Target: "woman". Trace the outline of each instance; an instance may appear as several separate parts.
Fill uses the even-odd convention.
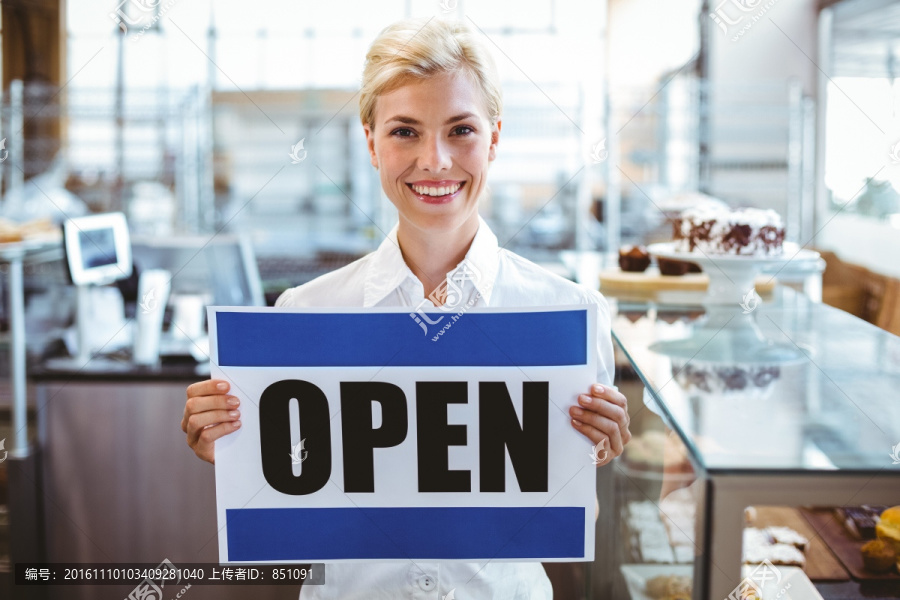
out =
[[[598,293],[569,282],[498,246],[497,239],[478,213],[478,203],[485,189],[490,163],[495,159],[501,126],[501,96],[498,77],[489,53],[465,24],[436,19],[402,21],[383,30],[367,54],[360,96],[360,111],[373,167],[379,172],[383,190],[399,212],[399,222],[376,251],[347,266],[282,294],[276,307],[371,307],[406,306],[433,310],[448,300],[447,288],[452,288],[454,313],[459,306],[523,307],[582,303],[595,306],[598,314],[599,383],[574,400],[569,410],[574,428],[607,451],[604,464],[621,453],[630,436],[625,397],[612,387],[613,361],[609,314],[605,299]],[[441,598],[453,589],[459,598],[551,599],[551,585],[540,563],[406,563],[328,564],[325,585],[304,587],[301,598]],[[224,381],[210,380],[190,385],[182,425],[190,446],[201,459],[214,462],[214,441],[240,427],[239,404]]]

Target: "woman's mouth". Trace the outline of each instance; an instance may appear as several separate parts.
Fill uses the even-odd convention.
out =
[[[465,180],[452,185],[439,187],[414,185],[408,183],[406,184],[417,198],[424,202],[432,204],[441,204],[450,202],[458,195],[465,185]]]

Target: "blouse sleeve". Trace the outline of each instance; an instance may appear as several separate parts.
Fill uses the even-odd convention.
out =
[[[277,307],[281,307],[290,306],[293,294],[294,288],[289,288],[283,292],[277,299],[274,306]]]
[[[607,300],[599,292],[591,291],[589,302],[595,305],[597,314],[596,326],[597,336],[597,355],[598,359],[597,370],[597,383],[604,385],[613,386],[615,371],[614,355],[611,332],[611,316]]]

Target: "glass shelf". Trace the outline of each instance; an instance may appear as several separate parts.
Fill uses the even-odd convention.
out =
[[[810,540],[820,537],[806,515],[816,512],[832,514],[830,507],[867,504],[900,505],[900,464],[893,464],[892,447],[900,441],[900,403],[895,392],[900,386],[900,339],[853,316],[812,300],[788,287],[777,286],[749,311],[737,304],[709,304],[704,293],[685,291],[603,293],[609,302],[617,357],[617,386],[628,398],[633,440],[611,468],[598,471],[598,498],[616,517],[613,525],[598,524],[598,558],[606,567],[592,571],[592,592],[611,597],[643,598],[646,584],[655,576],[677,576],[691,581],[694,598],[727,598],[749,571],[741,568],[743,528],[752,525],[743,509],[754,506],[760,517],[752,526],[787,525],[777,519],[797,517],[789,526],[804,530]],[[865,592],[866,597],[894,597],[896,581],[857,582],[846,570],[842,581],[818,577],[826,568],[809,554],[806,570],[778,567],[808,598],[844,598]]]

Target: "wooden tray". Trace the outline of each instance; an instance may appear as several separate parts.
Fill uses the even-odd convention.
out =
[[[819,537],[827,543],[830,548],[850,573],[853,578],[859,580],[900,580],[900,575],[893,572],[879,574],[865,570],[859,548],[868,540],[859,540],[853,537],[836,517],[833,509],[801,509],[803,516],[818,532]]]
[[[825,541],[816,533],[816,529],[807,521],[798,509],[790,507],[758,506],[755,508],[757,515],[751,526],[760,528],[770,526],[785,526],[795,530],[810,540],[810,544],[805,553],[806,559],[806,565],[803,570],[811,581],[848,581],[850,576],[844,567],[831,551]]]
[[[644,292],[650,292],[664,290],[704,291],[709,287],[709,277],[703,273],[690,273],[679,276],[660,274],[656,267],[650,267],[643,273],[621,271],[618,267],[602,270],[599,275],[600,285],[600,291],[609,290]],[[771,275],[761,275],[756,278],[755,287],[758,294],[770,293],[774,288],[775,282]]]

